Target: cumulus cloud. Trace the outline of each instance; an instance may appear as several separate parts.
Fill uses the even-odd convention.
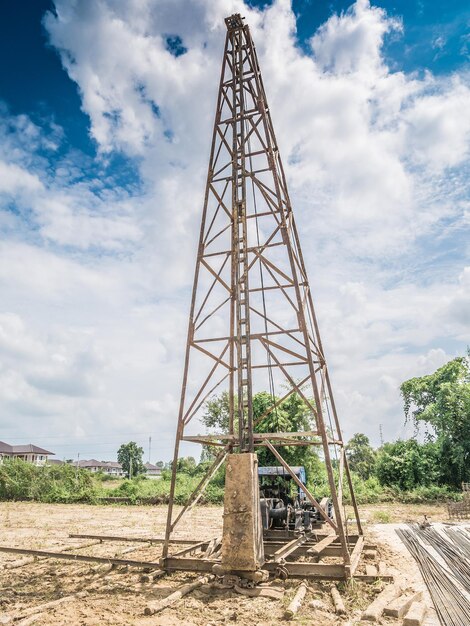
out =
[[[64,133],[50,122],[39,127],[25,116],[11,116],[5,108],[0,126],[0,226],[7,235],[0,246],[0,280],[4,315],[0,319],[0,375],[4,397],[0,424],[20,414],[25,432],[40,414],[44,437],[54,429],[82,442],[93,433],[159,432],[160,445],[154,453],[168,459],[175,425],[188,306],[225,29],[223,18],[234,11],[243,13],[255,40],[296,215],[346,434],[365,430],[377,443],[379,422],[387,438],[400,435],[403,421],[398,386],[407,377],[426,373],[464,349],[468,334],[469,289],[462,234],[468,225],[468,165],[470,92],[465,76],[441,77],[411,75],[389,68],[382,53],[386,37],[401,35],[401,20],[361,0],[339,15],[332,15],[311,37],[308,53],[298,47],[295,16],[288,0],[278,0],[260,10],[236,0],[171,0],[81,1],[56,0],[56,13],[46,13],[43,23],[68,75],[76,82],[99,155],[92,164],[79,155],[57,156]],[[138,173],[139,183],[124,188],[104,174],[109,159],[117,152],[127,157]],[[182,41],[178,55],[169,43],[177,35]]]

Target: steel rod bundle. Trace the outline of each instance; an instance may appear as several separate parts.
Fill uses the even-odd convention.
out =
[[[435,550],[442,558],[448,567],[451,573],[467,592],[470,593],[470,563],[460,549],[447,540],[439,533],[434,529],[426,529],[419,532],[419,536]]]
[[[451,540],[456,547],[460,550],[462,554],[465,558],[470,559],[470,533],[466,529],[462,528],[457,529],[451,528],[453,529],[445,529],[445,533]]]
[[[431,596],[433,603],[442,626],[468,626],[470,622],[470,602],[459,590],[443,566],[436,560],[419,540],[416,531],[397,528],[396,532],[416,561]]]

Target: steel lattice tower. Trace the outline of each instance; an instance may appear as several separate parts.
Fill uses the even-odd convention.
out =
[[[225,19],[227,28],[192,294],[181,397],[175,448],[163,564],[169,567],[169,547],[173,531],[184,515],[198,500],[212,476],[231,453],[252,453],[260,446],[266,446],[280,463],[295,477],[277,448],[288,445],[321,445],[325,462],[334,514],[332,521],[311,493],[303,486],[305,493],[337,535],[346,569],[351,562],[351,549],[346,532],[342,502],[343,475],[347,482],[358,525],[359,538],[362,533],[343,441],[296,226],[255,48],[248,28],[238,14]],[[220,447],[220,452],[182,511],[174,517],[173,509],[180,441],[189,441]],[[257,425],[270,416],[275,416],[281,405],[294,393],[301,398],[311,413],[315,427],[310,431],[257,433]],[[224,390],[228,391],[229,409],[228,432],[208,435],[195,435],[188,426],[198,415],[211,394]],[[253,395],[267,388],[272,401],[255,420],[253,413]],[[331,455],[337,458],[339,479],[335,480]]]

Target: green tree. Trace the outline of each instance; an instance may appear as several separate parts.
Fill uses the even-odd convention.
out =
[[[398,440],[392,443],[386,443],[379,449],[376,466],[376,473],[380,483],[384,486],[396,487],[404,491],[413,489],[419,486],[430,486],[436,482],[439,474],[439,467],[440,463],[438,446],[434,443],[419,444],[414,438],[407,440]]]
[[[197,466],[194,457],[189,456],[187,457],[179,457],[177,464],[177,471],[191,475],[193,475],[196,471]],[[170,469],[172,466],[172,461],[170,464]]]
[[[369,438],[365,434],[357,433],[348,441],[346,448],[346,453],[349,463],[350,469],[355,472],[364,480],[366,480],[374,474],[376,464],[377,454],[370,444]]]
[[[117,456],[118,461],[129,478],[136,476],[145,472],[145,468],[143,462],[143,457],[144,451],[142,447],[138,446],[136,442],[131,441],[131,442],[121,445],[118,451]]]
[[[270,432],[308,431],[312,430],[314,421],[311,409],[298,393],[293,393],[274,410],[270,411],[260,422],[254,430],[261,433]],[[203,424],[210,429],[214,429],[218,432],[227,432],[229,423],[229,397],[227,392],[223,392],[217,396],[213,396],[205,405],[205,411],[202,417]],[[284,446],[277,449],[290,465],[305,465],[308,475],[313,476],[320,472],[320,464],[318,454],[311,446]],[[273,404],[273,399],[270,393],[263,391],[253,395],[253,415],[255,423]],[[257,452],[260,466],[279,465],[277,460],[267,448],[258,448]],[[216,450],[205,445],[201,457],[201,461],[205,462],[214,457]]]
[[[417,426],[420,422],[426,425],[428,438],[438,444],[441,461],[440,481],[458,487],[462,481],[466,482],[470,481],[470,367],[468,358],[460,357],[450,361],[438,369],[433,374],[408,380],[403,383],[400,388],[404,402],[404,410],[407,419],[411,416]]]

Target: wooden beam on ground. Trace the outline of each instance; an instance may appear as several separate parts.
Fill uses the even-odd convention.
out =
[[[375,576],[369,576],[365,574],[355,574],[352,578],[358,582],[375,583],[379,581],[394,583],[394,576],[389,574],[387,575],[381,575],[379,574]]]
[[[346,614],[346,609],[342,598],[336,586],[334,584],[331,588],[331,594],[336,614],[341,615]]]
[[[287,608],[284,613],[284,619],[291,620],[297,613],[301,606],[306,595],[308,589],[307,584],[303,582],[299,586],[295,595],[293,599]]]
[[[144,612],[145,615],[152,615],[161,611],[170,606],[174,605],[179,600],[190,592],[207,583],[211,580],[212,576],[204,576],[191,583],[184,585],[164,599],[159,602],[154,603],[150,603],[145,607]]]
[[[416,602],[411,605],[409,610],[406,614],[403,621],[403,626],[420,626],[422,625],[427,613],[427,605],[421,602]]]
[[[0,546],[0,552],[3,552],[15,554],[24,554],[56,559],[61,559],[75,561],[94,562],[98,563],[119,565],[124,566],[126,565],[134,567],[156,569],[161,569],[159,563],[153,562],[138,561],[109,557],[100,557],[83,555],[57,552],[52,552],[40,550],[13,548],[5,546]]]
[[[401,593],[401,587],[396,584],[386,587],[375,599],[363,613],[361,619],[365,621],[377,622],[380,618],[384,611],[385,607]]]
[[[405,594],[400,596],[391,602],[384,610],[384,614],[391,617],[400,618],[404,616],[408,611],[411,606],[414,602],[419,602],[422,598],[422,591],[411,594]]]

